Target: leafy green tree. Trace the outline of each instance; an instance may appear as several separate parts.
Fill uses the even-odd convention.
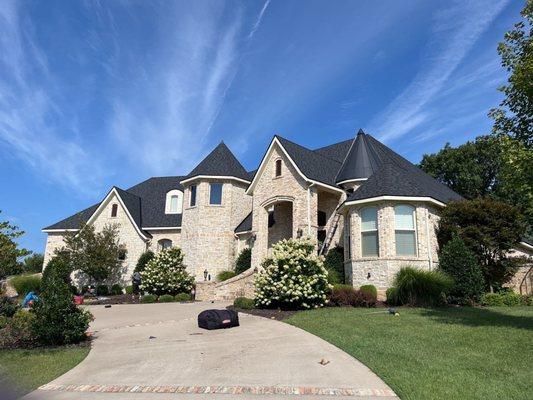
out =
[[[500,288],[503,284],[509,281],[516,271],[518,261],[508,257],[508,252],[518,245],[525,230],[521,214],[517,208],[508,204],[488,198],[479,198],[472,200],[468,200],[449,203],[442,211],[437,232],[439,247],[443,248],[456,236],[460,237],[471,251],[475,254],[477,262],[481,265],[487,287],[492,290]]]
[[[464,197],[470,199],[491,194],[499,184],[499,175],[502,149],[497,138],[490,136],[480,136],[473,141],[469,141],[455,148],[448,143],[437,153],[424,155],[420,165],[423,170]]]
[[[533,146],[533,40],[532,36],[533,26],[533,1],[527,0],[524,8],[521,13],[523,20],[515,24],[514,28],[505,34],[504,41],[499,44],[498,51],[502,59],[502,66],[510,72],[507,84],[499,89],[504,93],[505,97],[498,108],[491,110],[489,114],[494,120],[493,132],[497,135],[508,136],[521,142],[530,150]]]
[[[343,247],[337,246],[330,249],[326,255],[324,262],[324,266],[328,272],[328,282],[331,284],[342,284],[345,282],[344,265],[344,251]]]
[[[24,264],[24,271],[27,272],[31,272],[38,273],[42,272],[43,268],[44,258],[43,254],[37,253],[33,253],[35,254],[30,255],[25,258],[23,262]]]
[[[107,225],[98,233],[92,225],[83,225],[79,231],[75,233],[67,233],[64,238],[65,246],[59,251],[67,254],[73,270],[80,272],[91,280],[93,284],[112,283],[118,282],[123,272],[123,258],[124,248],[119,244],[118,231],[118,227],[111,225]]]
[[[462,239],[455,235],[439,252],[439,268],[454,279],[454,284],[449,293],[451,301],[463,304],[471,304],[479,302],[480,298],[484,291],[484,280],[481,268],[477,261],[475,256],[471,250],[467,247]]]
[[[19,261],[19,258],[29,255],[31,252],[25,249],[19,247],[15,239],[23,235],[24,231],[19,230],[17,226],[9,224],[9,221],[0,221],[0,279],[2,279],[9,275],[18,274],[22,272],[22,266]]]

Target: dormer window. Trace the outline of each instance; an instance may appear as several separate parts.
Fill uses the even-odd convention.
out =
[[[281,159],[277,159],[275,162],[275,175],[276,177],[280,177],[282,174],[282,161]]]
[[[166,200],[165,213],[168,214],[181,214],[183,206],[183,191],[177,190],[172,190],[168,192],[166,196]]]
[[[113,218],[117,217],[118,209],[118,204],[113,204],[111,210],[111,217]]]

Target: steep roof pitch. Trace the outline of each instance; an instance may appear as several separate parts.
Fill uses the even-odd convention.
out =
[[[376,172],[382,163],[372,143],[367,137],[361,129],[353,141],[336,178],[336,183],[345,182],[351,180],[366,179]]]
[[[55,229],[63,230],[78,229],[80,225],[84,224],[94,213],[98,207],[100,203],[98,203],[87,208],[71,216],[64,219],[43,229],[46,230],[57,230]]]
[[[343,141],[326,146],[315,149],[314,152],[326,157],[330,158],[342,164],[352,144],[354,139],[349,139]]]
[[[252,230],[252,212],[250,212],[239,225],[235,228],[234,232],[237,233],[241,233],[248,232]]]
[[[296,164],[303,174],[308,178],[331,186],[335,186],[335,176],[342,163],[290,141],[280,136],[276,135],[276,137],[279,141],[290,157]]]
[[[226,176],[233,177],[245,180],[249,182],[250,177],[249,174],[227,146],[222,141],[218,146],[199,163],[184,179],[185,180],[199,176]]]

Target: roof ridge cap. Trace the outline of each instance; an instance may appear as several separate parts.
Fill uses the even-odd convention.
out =
[[[316,152],[315,151],[297,143],[278,135],[275,135],[275,137],[277,137],[287,141],[288,142],[292,144],[300,147],[312,153],[317,156],[327,160],[332,161],[338,164],[342,164],[340,162],[334,159],[321,154]]]

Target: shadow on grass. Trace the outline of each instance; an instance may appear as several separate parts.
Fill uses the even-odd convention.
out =
[[[424,310],[422,314],[442,323],[451,324],[459,324],[467,326],[495,326],[508,327],[520,329],[533,330],[533,312],[531,316],[520,316],[501,313],[493,309],[469,307],[462,307],[460,308],[453,308],[442,309],[444,308],[428,309]]]

